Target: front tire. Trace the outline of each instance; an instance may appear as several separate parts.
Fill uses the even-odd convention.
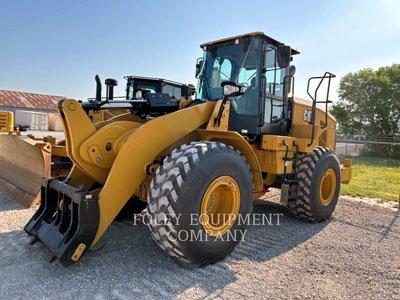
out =
[[[156,243],[170,255],[176,257],[180,260],[195,265],[204,265],[216,262],[226,257],[242,239],[245,232],[245,217],[250,214],[252,209],[253,189],[251,173],[245,159],[231,147],[221,143],[208,142],[194,142],[189,145],[184,145],[179,149],[174,150],[170,156],[166,157],[151,183],[151,189],[148,195],[148,217],[150,218],[149,227]]]

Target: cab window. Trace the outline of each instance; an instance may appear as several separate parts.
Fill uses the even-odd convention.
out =
[[[220,57],[217,57],[214,61],[211,80],[211,86],[220,88],[222,82],[225,81],[229,81],[231,80],[232,72],[232,64],[228,59],[224,59]]]
[[[268,46],[266,55],[265,59],[266,63],[266,84],[265,86],[266,96],[264,108],[264,122],[272,124],[278,123],[284,119],[284,109],[283,94],[284,80],[286,69],[279,68],[276,57],[277,53],[276,47]]]
[[[283,101],[269,98],[267,98],[265,103],[264,114],[264,121],[268,123],[275,124],[282,120],[283,120],[284,115],[283,114]]]
[[[151,94],[152,93],[156,93],[156,87],[155,85],[145,84],[140,84],[140,83],[136,85],[136,89],[149,90]]]
[[[151,94],[152,93],[156,93],[157,91],[157,86],[155,85],[143,83],[139,83],[140,82],[133,84],[133,83],[129,85],[128,90],[128,99],[133,99],[135,96],[135,91],[137,91],[139,89],[145,90],[149,90]]]
[[[238,81],[239,83],[244,84],[247,89],[251,84],[253,78],[256,78],[257,73],[257,69],[253,68],[249,69],[243,68],[241,68],[239,72]]]
[[[174,86],[170,84],[165,84],[162,88],[162,93],[166,93],[170,95],[171,96],[173,95],[176,99],[180,99],[181,97],[181,87]]]
[[[276,56],[276,48],[272,47],[268,47],[266,55],[266,93],[269,94],[281,97],[283,97],[283,83],[285,74],[285,70],[278,67]]]

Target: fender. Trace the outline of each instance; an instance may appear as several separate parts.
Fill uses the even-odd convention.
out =
[[[240,151],[243,156],[245,156],[247,163],[249,164],[253,179],[254,191],[257,192],[263,190],[263,183],[261,169],[259,162],[255,153],[251,145],[238,133],[233,131],[213,130],[209,130],[199,129],[195,131],[197,131],[201,139],[201,140],[214,141],[218,141],[231,146],[236,149]]]

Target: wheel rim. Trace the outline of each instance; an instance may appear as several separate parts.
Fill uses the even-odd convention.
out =
[[[204,230],[211,236],[215,236],[222,235],[228,231],[233,225],[236,220],[240,206],[240,190],[235,180],[229,176],[222,176],[215,179],[209,186],[203,196],[201,206],[201,213],[200,220]]]
[[[333,199],[335,194],[337,181],[336,178],[336,174],[334,170],[330,168],[328,169],[327,169],[322,177],[320,185],[320,202],[323,206],[327,206],[331,203]]]

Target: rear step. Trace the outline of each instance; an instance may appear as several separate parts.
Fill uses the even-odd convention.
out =
[[[52,251],[54,255],[50,260],[51,263],[57,258],[62,265],[66,267],[71,265],[79,259],[89,248],[93,241],[97,231],[100,217],[98,201],[98,197],[87,192],[79,188],[75,188],[65,183],[53,178],[44,178],[41,187],[41,203],[38,210],[27,224],[24,229],[32,238],[31,245],[39,241]]]

